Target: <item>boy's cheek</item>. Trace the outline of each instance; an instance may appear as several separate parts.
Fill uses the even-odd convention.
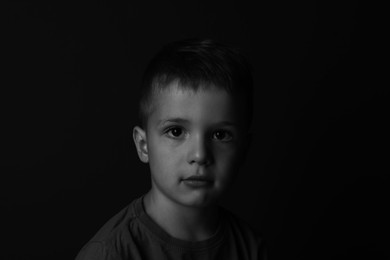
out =
[[[217,147],[217,149],[214,149],[214,153],[216,157],[221,158],[221,160],[223,160],[228,163],[232,163],[237,161],[238,157],[239,158],[242,151],[238,145],[232,144],[230,145],[228,145]]]

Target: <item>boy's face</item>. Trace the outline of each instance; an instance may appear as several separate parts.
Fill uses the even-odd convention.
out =
[[[240,112],[242,108],[235,99],[224,90],[213,87],[205,89],[201,88],[197,91],[188,90],[178,87],[177,83],[172,83],[169,87],[154,95],[153,108],[148,120],[146,133],[141,129],[135,130],[135,137],[138,130],[140,136],[144,135],[144,154],[140,155],[140,147],[137,147],[141,160],[150,164],[152,184],[152,193],[161,199],[169,200],[182,205],[194,207],[202,207],[214,204],[228,186],[236,173],[245,153],[246,143],[245,117]]]

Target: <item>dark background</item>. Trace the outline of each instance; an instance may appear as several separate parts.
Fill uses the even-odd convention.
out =
[[[379,6],[360,5],[356,2],[331,4],[326,1],[286,2],[228,1],[14,1],[1,3],[1,17],[5,18],[2,31],[2,84],[4,144],[5,152],[1,182],[2,247],[0,251],[0,259],[73,259],[80,249],[106,221],[131,201],[149,190],[149,178],[147,166],[138,161],[131,137],[131,129],[136,123],[137,88],[143,71],[148,61],[164,43],[188,37],[210,37],[241,48],[254,66],[256,113],[254,121],[254,140],[248,160],[237,182],[222,203],[254,226],[261,229],[267,242],[271,259],[384,259],[389,256],[389,208],[388,147],[385,105],[388,101],[383,40],[387,32]]]

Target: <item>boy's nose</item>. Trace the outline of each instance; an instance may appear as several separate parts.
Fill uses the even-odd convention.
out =
[[[200,136],[196,137],[192,140],[188,155],[188,163],[193,164],[195,163],[201,165],[209,165],[212,161],[211,154],[209,148],[209,144],[207,143],[207,139],[204,137]]]

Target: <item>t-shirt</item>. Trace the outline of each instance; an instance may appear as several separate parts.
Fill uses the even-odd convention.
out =
[[[218,228],[214,235],[208,239],[194,242],[181,240],[173,237],[166,232],[146,214],[143,204],[142,196],[134,201],[107,222],[87,244],[82,248],[75,260],[161,260],[165,259],[174,260],[193,260],[224,259],[261,260],[265,259],[265,253],[264,242],[258,234],[244,222],[225,209],[221,208],[221,220]]]

